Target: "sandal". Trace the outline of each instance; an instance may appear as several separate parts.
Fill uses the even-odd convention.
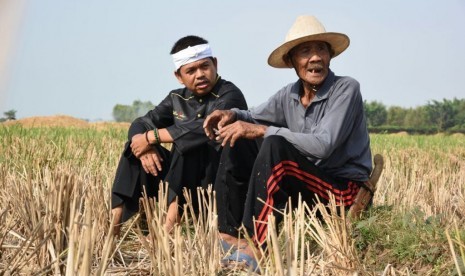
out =
[[[227,269],[236,268],[241,268],[241,267],[250,271],[260,274],[260,271],[258,267],[258,264],[254,257],[248,255],[238,250],[235,251],[230,255],[226,257],[221,260],[221,265],[222,267]]]
[[[225,254],[236,251],[237,249],[238,248],[234,245],[230,244],[224,240],[220,240],[220,246],[223,254]]]

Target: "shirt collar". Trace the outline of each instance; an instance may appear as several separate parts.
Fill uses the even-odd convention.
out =
[[[334,81],[335,77],[334,73],[330,70],[329,70],[328,74],[320,89],[317,92],[313,101],[318,101],[323,100],[328,98],[330,88]],[[302,88],[302,82],[300,78],[297,82],[295,82],[291,89],[291,96],[292,98],[300,101],[300,91]]]

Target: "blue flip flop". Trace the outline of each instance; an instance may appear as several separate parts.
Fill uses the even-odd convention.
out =
[[[232,252],[238,249],[237,248],[235,245],[233,245],[228,243],[224,240],[220,240],[220,243],[221,249],[224,255],[225,254],[229,252]]]
[[[248,255],[238,250],[235,251],[230,255],[226,257],[221,260],[221,265],[224,267],[231,267],[231,265],[237,265],[242,264],[246,266],[248,270],[256,273],[260,274],[260,271],[258,267],[258,264],[254,257]]]

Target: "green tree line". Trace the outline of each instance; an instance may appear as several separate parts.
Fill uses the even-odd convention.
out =
[[[132,104],[133,105],[126,105],[118,104],[114,106],[112,114],[115,121],[120,122],[131,122],[138,117],[145,115],[148,111],[153,109],[154,105],[149,101],[143,102],[139,100],[135,100]]]
[[[364,104],[368,127],[371,132],[394,132],[405,131],[412,133],[428,134],[442,132],[458,132],[465,133],[465,99],[459,99],[455,98],[451,100],[445,99],[441,101],[431,100],[426,105],[413,108],[405,108],[397,106],[393,106],[387,107],[382,103],[375,101],[369,102],[365,101]]]

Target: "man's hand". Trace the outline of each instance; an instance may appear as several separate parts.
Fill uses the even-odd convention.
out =
[[[254,139],[258,138],[263,137],[266,131],[267,127],[263,125],[259,125],[251,123],[241,121],[237,121],[233,123],[225,126],[218,130],[218,134],[215,139],[221,142],[223,147],[229,142],[231,147],[233,147],[237,139],[241,138],[250,139]]]
[[[143,134],[137,134],[133,136],[131,142],[130,146],[133,154],[138,158],[140,158],[142,154],[146,152],[151,149],[150,145],[149,145],[145,136],[145,133],[141,133]]]
[[[203,127],[207,136],[212,140],[215,140],[217,137],[216,132],[221,129],[225,126],[230,124],[234,122],[236,120],[236,116],[234,112],[230,110],[217,110],[208,115],[204,122]]]
[[[140,159],[142,166],[146,173],[149,173],[157,177],[158,173],[158,172],[162,171],[162,166],[161,162],[163,162],[163,160],[161,156],[158,151],[154,148],[151,148],[150,150],[144,153],[140,156]]]

